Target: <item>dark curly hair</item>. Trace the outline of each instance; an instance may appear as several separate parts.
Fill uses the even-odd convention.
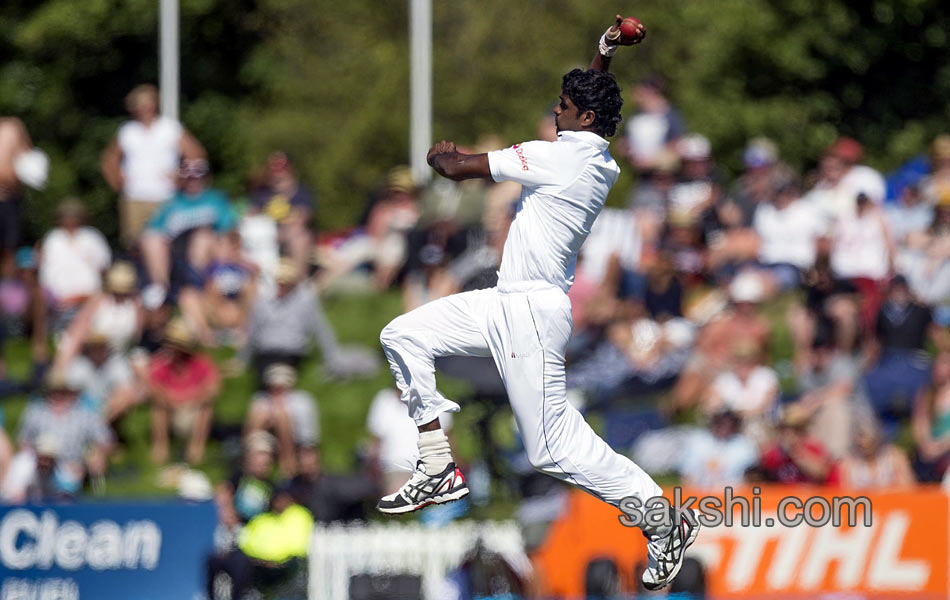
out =
[[[563,76],[562,87],[562,93],[571,99],[580,112],[591,110],[596,114],[591,130],[604,137],[609,137],[614,135],[622,118],[620,113],[623,102],[619,85],[611,72],[575,69]]]

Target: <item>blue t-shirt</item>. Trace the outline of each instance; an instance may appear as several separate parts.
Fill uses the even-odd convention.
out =
[[[179,190],[170,200],[166,201],[152,218],[148,226],[149,230],[160,232],[172,240],[192,230],[202,228],[212,228],[218,232],[224,232],[235,228],[236,216],[223,192],[215,189],[207,189],[196,196],[187,196]]]

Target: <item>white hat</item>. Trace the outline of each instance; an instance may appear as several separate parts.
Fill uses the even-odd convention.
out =
[[[296,382],[296,372],[294,368],[289,365],[281,363],[276,363],[268,366],[264,371],[263,375],[264,383],[269,386],[293,387]]]
[[[680,139],[677,146],[680,156],[685,160],[704,160],[709,158],[711,154],[711,145],[709,139],[700,134],[689,134]]]
[[[191,469],[181,474],[178,484],[178,496],[186,500],[197,501],[211,500],[213,494],[212,486],[208,478],[203,472]]]
[[[744,271],[735,277],[729,287],[729,293],[733,302],[742,303],[757,303],[762,301],[765,294],[765,290],[763,282],[759,275],[751,271]]]
[[[58,457],[60,452],[60,439],[55,435],[47,432],[38,436],[34,445],[35,452],[37,456],[41,456]]]

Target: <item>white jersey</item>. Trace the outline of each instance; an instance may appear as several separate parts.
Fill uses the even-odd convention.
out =
[[[586,131],[566,131],[560,133],[556,142],[532,141],[488,153],[491,176],[496,182],[514,181],[522,184],[523,188],[516,216],[509,231],[499,272],[499,282],[545,281],[567,292],[573,283],[577,255],[620,172],[608,149],[609,141],[594,133]]]
[[[123,156],[122,170],[125,181],[124,196],[140,201],[162,202],[172,196],[175,190],[175,176],[179,161],[179,144],[184,131],[180,123],[175,120],[161,115],[148,127],[138,121],[128,121],[120,127],[117,137]]]

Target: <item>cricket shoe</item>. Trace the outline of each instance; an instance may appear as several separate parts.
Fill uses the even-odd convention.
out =
[[[468,487],[460,470],[456,467],[454,462],[450,462],[442,472],[434,475],[427,475],[422,461],[418,461],[412,476],[398,491],[382,498],[377,505],[379,511],[390,514],[398,514],[411,512],[432,504],[441,504],[461,499],[469,493]]]
[[[694,542],[699,532],[700,526],[699,522],[692,523],[684,517],[679,516],[675,509],[671,509],[672,519],[679,519],[668,532],[662,535],[648,536],[647,548],[648,552],[648,565],[641,578],[642,583],[646,589],[652,591],[660,589],[673,581],[681,569],[686,549]],[[694,517],[697,512],[693,511]]]

